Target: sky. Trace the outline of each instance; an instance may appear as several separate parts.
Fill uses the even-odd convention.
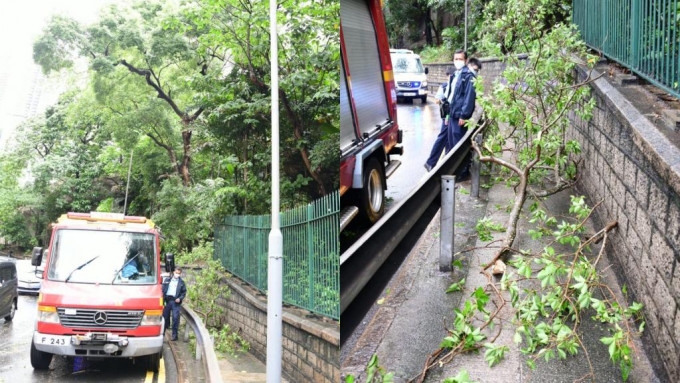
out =
[[[105,5],[115,2],[114,0],[2,0],[0,4],[0,153],[11,144],[15,129],[23,120],[41,112],[48,106],[55,103],[60,93],[65,90],[65,81],[57,75],[51,75],[48,79],[43,75],[41,69],[32,60],[32,43],[39,35],[51,16],[58,14],[70,16],[80,22],[88,24],[96,21],[100,9]]]

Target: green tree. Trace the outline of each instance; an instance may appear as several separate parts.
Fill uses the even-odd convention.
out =
[[[576,67],[581,59],[587,59],[585,46],[572,26],[565,24],[548,25],[552,9],[549,3],[541,0],[511,1],[506,4],[504,16],[495,20],[484,39],[485,49],[494,56],[503,58],[506,68],[493,86],[492,90],[479,100],[486,117],[485,141],[482,145],[472,144],[483,162],[491,162],[501,165],[506,171],[506,181],[515,187],[516,195],[507,225],[506,237],[498,257],[513,246],[521,210],[528,196],[545,197],[572,186],[577,164],[575,156],[581,151],[577,141],[567,141],[566,130],[569,126],[568,111],[573,110],[584,118],[588,118],[593,107],[587,84],[590,79],[580,82],[576,76]],[[478,94],[483,94],[483,84],[477,81]],[[518,53],[527,53],[526,59],[518,57]],[[508,50],[510,54],[503,56],[503,50]],[[498,36],[504,36],[503,40],[497,41]],[[589,60],[591,67],[594,60]],[[509,151],[511,155],[503,156]]]
[[[112,5],[105,9],[97,23],[89,26],[84,26],[69,18],[60,16],[53,17],[34,45],[34,59],[46,73],[72,67],[75,59],[80,58],[87,60],[92,73],[92,85],[99,102],[111,111],[114,117],[113,126],[118,139],[129,144],[138,140],[141,134],[152,139],[154,143],[166,151],[170,162],[186,187],[191,183],[190,166],[193,154],[192,137],[198,120],[205,108],[200,104],[198,94],[191,85],[195,78],[205,76],[212,70],[220,70],[212,65],[212,59],[197,52],[195,42],[186,36],[173,30],[161,27],[170,11],[157,1],[135,3],[131,6],[122,7]]]
[[[339,31],[337,21],[339,17],[339,5],[337,1],[321,0],[302,2],[288,0],[279,3],[279,64],[281,113],[282,161],[284,172],[294,184],[301,173],[313,180],[315,187],[312,196],[324,195],[337,184],[339,149],[337,145],[339,137],[339,76],[337,67],[339,60]],[[205,96],[205,103],[212,106],[207,118],[215,134],[226,139],[242,163],[253,162],[253,171],[266,174],[271,159],[257,155],[265,154],[269,139],[270,87],[269,34],[268,5],[263,2],[243,2],[235,0],[204,0],[184,9],[182,17],[169,24],[167,28],[176,28],[196,35],[199,42],[199,51],[221,60],[225,67],[223,76],[204,78],[202,86],[220,90]],[[244,170],[244,182],[248,182],[247,170]],[[328,146],[324,141],[335,142]]]

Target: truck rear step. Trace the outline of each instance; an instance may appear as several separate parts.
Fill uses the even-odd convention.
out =
[[[401,165],[401,161],[397,160],[391,160],[385,170],[385,177],[388,178],[392,175],[397,168]]]
[[[352,219],[356,217],[359,211],[359,208],[355,206],[347,206],[341,211],[340,220],[340,231],[343,231],[344,229],[349,223]]]

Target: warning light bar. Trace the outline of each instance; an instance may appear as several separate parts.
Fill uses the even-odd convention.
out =
[[[140,216],[126,216],[121,213],[110,213],[98,212],[82,213],[70,212],[66,215],[68,219],[76,219],[90,221],[103,221],[107,222],[128,223],[146,223],[148,218]]]

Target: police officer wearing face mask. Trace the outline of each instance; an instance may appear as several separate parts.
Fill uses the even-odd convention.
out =
[[[456,70],[449,78],[442,99],[448,101],[449,105],[448,126],[445,147],[447,154],[468,131],[464,121],[470,119],[474,111],[476,95],[473,81],[475,74],[466,66],[467,58],[467,52],[459,50],[454,53],[454,63]],[[441,154],[441,147],[436,141],[430,156],[425,165],[428,171],[436,164]],[[467,175],[463,174],[463,178]]]
[[[182,272],[180,268],[176,268],[173,273],[173,278],[166,278],[163,283],[162,288],[165,304],[163,313],[165,324],[164,333],[170,323],[170,312],[172,312],[172,340],[175,341],[178,337],[178,329],[180,313],[180,307],[182,302],[186,295],[186,286],[181,277]]]

